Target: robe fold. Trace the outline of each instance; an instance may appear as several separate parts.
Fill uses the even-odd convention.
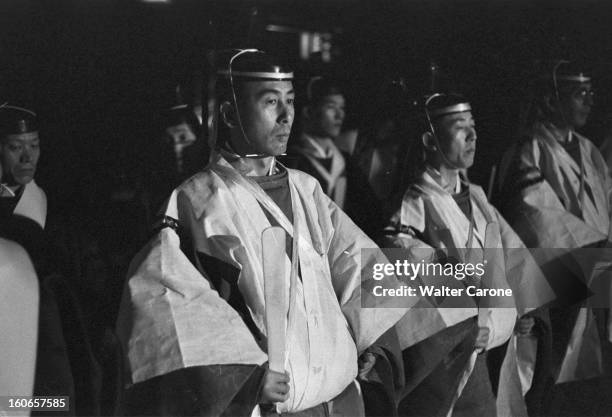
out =
[[[229,163],[222,155],[215,155],[208,168],[185,182],[173,192],[166,206],[165,215],[176,220],[178,232],[171,228],[163,228],[132,261],[118,321],[118,332],[128,359],[129,379],[136,384],[192,367],[201,368],[198,375],[206,375],[205,383],[219,387],[235,365],[249,370],[235,376],[230,387],[201,408],[211,409],[220,397],[228,399],[228,411],[237,397],[248,407],[258,403],[257,383],[249,382],[267,360],[265,313],[261,237],[263,230],[271,226],[270,215],[293,241],[292,254],[280,253],[278,261],[284,264],[287,298],[291,301],[288,307],[285,369],[291,376],[289,399],[276,407],[278,412],[297,412],[333,399],[355,380],[357,372],[357,356],[395,324],[409,310],[380,302],[377,308],[362,308],[362,279],[362,266],[377,259],[361,259],[361,248],[377,248],[325,194],[315,179],[301,172],[287,169],[294,221],[290,221],[263,189],[246,175],[240,160]],[[227,268],[226,276],[210,276],[224,268],[209,268],[212,257]],[[391,287],[400,285],[394,276],[386,282]],[[204,370],[216,366],[217,372]]]

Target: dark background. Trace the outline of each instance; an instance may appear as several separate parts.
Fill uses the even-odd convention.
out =
[[[111,194],[136,177],[159,137],[160,112],[176,103],[175,85],[182,84],[184,99],[189,102],[200,95],[207,70],[206,52],[212,48],[257,47],[287,58],[303,74],[309,68],[331,70],[349,82],[347,128],[363,128],[384,118],[379,109],[381,86],[397,76],[406,78],[408,95],[418,95],[428,85],[430,62],[436,62],[447,86],[470,97],[477,123],[478,149],[470,179],[485,186],[491,167],[516,137],[519,106],[536,61],[562,58],[585,61],[593,68],[597,105],[584,132],[598,145],[612,120],[612,2],[604,0],[547,1],[453,0],[413,0],[237,1],[175,0],[155,4],[129,0],[0,0],[0,101],[35,109],[41,122],[42,155],[36,180],[46,191],[51,205],[64,208],[67,224],[77,230],[76,223],[94,237],[111,269],[85,270],[82,278],[89,291],[84,304],[95,323],[113,328],[128,263],[144,241],[135,224],[142,221],[142,212],[134,204],[112,201]],[[609,392],[611,382],[597,379],[581,385],[577,391],[559,392],[554,413],[609,415],[609,397],[594,399],[593,392]],[[269,24],[332,34],[332,63],[323,66],[316,56],[308,62],[300,61],[298,34],[266,31]]]
[[[316,58],[309,63],[300,61],[297,34],[266,31],[268,24],[283,25],[306,30],[332,33],[332,68],[350,82],[348,127],[355,127],[373,115],[382,82],[401,75],[415,92],[427,84],[429,63],[434,60],[451,86],[469,96],[475,109],[479,136],[477,159],[471,179],[484,184],[491,165],[515,136],[519,102],[535,60],[563,57],[584,60],[592,66],[597,79],[598,105],[586,130],[596,144],[603,133],[612,65],[612,5],[605,1],[470,1],[466,0],[340,1],[228,1],[172,0],[167,3],[148,3],[125,0],[3,0],[0,6],[0,99],[36,109],[42,122],[43,153],[37,180],[52,198],[86,210],[92,206],[102,207],[111,189],[138,168],[147,151],[147,142],[158,139],[156,131],[160,110],[175,104],[174,86],[183,83],[185,100],[189,101],[205,76],[206,52],[212,48],[258,47],[285,57],[298,68],[317,67]]]

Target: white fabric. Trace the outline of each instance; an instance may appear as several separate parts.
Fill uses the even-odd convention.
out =
[[[579,142],[580,156],[579,164],[560,144],[564,139],[556,128],[550,124],[537,123],[533,128],[532,137],[518,149],[511,149],[504,157],[500,173],[502,187],[515,154],[518,159],[518,170],[525,171],[531,169],[543,177],[543,181],[539,181],[521,190],[520,200],[516,207],[516,215],[512,226],[528,245],[535,248],[556,248],[561,250],[549,251],[552,259],[563,252],[610,239],[612,204],[611,206],[612,183],[607,166],[601,154],[588,139],[574,132],[571,137]],[[594,322],[589,320],[585,329],[574,328],[562,365],[562,380],[577,379],[579,375],[593,375],[602,372],[597,358],[602,353],[596,354],[600,349]],[[582,265],[587,283],[591,276],[594,263]],[[579,346],[585,351],[594,354],[576,354],[575,349],[572,353],[569,348]],[[586,186],[590,187],[592,196],[586,192]],[[569,376],[569,370],[574,370],[574,376]],[[571,363],[577,360],[581,363]]]
[[[519,336],[515,334],[509,341],[506,355],[501,367],[499,380],[500,384],[497,395],[496,401],[497,417],[528,417],[526,402],[524,400],[524,396],[531,386],[533,379],[534,371],[535,357],[537,350],[537,338],[531,335]]]
[[[577,133],[572,134],[579,141],[581,161],[579,166],[560,144],[555,129],[548,125],[537,124],[534,130],[532,139],[524,144],[517,150],[513,148],[505,154],[500,169],[500,183],[503,187],[508,178],[508,168],[512,166],[513,155],[518,151],[518,170],[535,169],[545,178],[521,190],[520,203],[516,208],[516,218],[512,226],[527,245],[536,248],[561,248],[574,249],[609,238],[611,208],[610,199],[612,192],[612,183],[603,157],[590,141]],[[583,182],[591,188],[594,202],[586,192],[581,192]]]
[[[45,228],[47,212],[47,201],[45,193],[33,180],[26,184],[21,197],[15,208],[14,213],[31,219],[38,223],[43,228]]]
[[[280,411],[298,411],[329,401],[344,390],[357,374],[357,355],[397,322],[407,310],[398,308],[362,309],[360,293],[361,276],[360,249],[376,247],[323,192],[315,179],[298,171],[288,170],[294,220],[292,225],[282,211],[256,183],[244,176],[218,154],[208,169],[194,176],[172,194],[168,214],[176,214],[180,223],[193,242],[193,250],[207,254],[239,269],[238,286],[255,324],[262,334],[266,335],[261,242],[261,232],[271,225],[261,207],[265,208],[295,241],[296,252],[291,261],[299,262],[300,278],[291,278],[287,336],[287,370],[291,375],[290,399],[278,407]],[[133,322],[132,326],[121,329],[120,336],[126,345],[133,381],[143,380],[187,366],[237,363],[260,364],[266,360],[266,356],[235,311],[214,291],[200,273],[205,273],[206,265],[198,265],[199,273],[178,249],[178,238],[172,230],[164,229],[157,241],[132,263],[128,291],[124,298],[119,326]],[[283,260],[289,277],[297,270],[286,255]],[[173,246],[163,245],[165,239]]]
[[[601,375],[603,368],[602,351],[601,353],[599,335],[594,320],[594,315],[592,310],[585,307],[581,307],[578,314],[567,348],[564,358],[555,382],[558,384],[577,380],[593,378]],[[578,367],[587,363],[591,365],[588,367],[584,366]]]
[[[426,172],[419,183],[410,188],[404,195],[401,208],[392,221],[397,226],[410,227],[428,238],[427,244],[413,235],[403,234],[389,242],[395,246],[409,249],[414,248],[432,248],[447,249],[462,261],[474,261],[465,259],[466,255],[482,256],[485,245],[484,239],[488,222],[497,221],[490,213],[490,208],[484,206],[483,202],[476,198],[478,188],[470,185],[474,214],[473,238],[469,239],[470,221],[456,203],[451,195],[447,192]],[[446,326],[451,326],[478,314],[480,322],[486,321],[491,332],[488,349],[504,343],[510,336],[516,315],[513,301],[511,297],[507,309],[488,309],[485,313],[479,314],[476,308],[468,309],[439,309],[439,313],[448,315],[445,321]],[[500,280],[497,273],[491,277],[494,281],[487,284],[487,288],[507,288],[509,284]],[[467,251],[463,248],[481,249],[479,251]],[[442,329],[433,327],[432,331],[438,331]],[[487,271],[494,266],[487,265]],[[499,247],[496,243],[492,247]]]
[[[467,217],[450,194],[440,186],[441,178],[435,171],[427,170],[418,183],[409,188],[404,196],[400,210],[393,216],[391,229],[404,229],[395,238],[389,239],[392,245],[407,248],[433,247],[447,250],[460,260],[475,262],[487,260],[486,274],[483,283],[489,288],[512,288],[514,297],[483,298],[478,309],[456,309],[440,308],[438,313],[447,315],[442,321],[448,326],[458,323],[468,317],[478,314],[479,326],[489,328],[488,350],[506,342],[512,334],[518,311],[521,315],[552,300],[554,295],[545,278],[527,251],[515,252],[506,249],[525,249],[523,243],[505,221],[489,203],[480,187],[463,182],[464,186],[468,186],[471,198],[473,222]],[[530,370],[534,368],[535,345],[521,345],[523,351],[509,350],[504,361],[505,369],[512,369],[526,384],[531,385]],[[502,395],[510,395],[521,400],[524,388],[519,387],[518,396],[504,380],[500,380],[499,390]],[[423,322],[432,329],[429,333],[422,332],[427,336],[440,328],[440,321],[433,318]],[[473,368],[473,363],[466,368],[460,386],[466,382]],[[403,342],[399,325],[398,330],[402,347],[410,344]],[[408,314],[414,314],[414,309]]]
[[[299,147],[295,149],[307,158],[314,168],[325,180],[325,184],[322,184],[326,194],[341,208],[343,208],[346,194],[347,181],[345,172],[346,164],[343,155],[334,143],[332,139],[328,138],[318,141],[303,132]],[[316,158],[329,158],[332,157],[331,167],[328,171]]]
[[[38,329],[39,301],[39,288],[37,276],[29,256],[22,247],[13,242],[0,238],[0,296],[0,353],[0,391],[3,395],[22,396],[31,396],[33,392],[36,360]],[[0,415],[4,411],[13,415],[13,411],[0,409]],[[8,405],[5,400],[4,405]]]

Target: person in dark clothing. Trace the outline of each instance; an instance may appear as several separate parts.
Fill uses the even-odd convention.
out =
[[[382,229],[385,224],[377,219],[380,212],[380,204],[358,162],[347,153],[339,149],[335,141],[341,132],[346,113],[346,102],[340,82],[329,78],[319,77],[312,77],[307,84],[305,95],[306,103],[302,111],[302,130],[294,143],[290,144],[288,155],[282,159],[290,167],[306,172],[318,180],[325,193],[370,237],[374,238]]]
[[[147,213],[147,223],[151,225],[166,196],[172,189],[204,167],[208,162],[210,152],[202,134],[202,126],[193,109],[184,103],[172,107],[162,112],[159,127],[159,137],[153,138],[153,142],[148,144],[150,156],[145,171],[139,180],[142,191]]]
[[[5,104],[0,110],[0,151],[2,191],[0,195],[0,236],[18,243],[25,248],[34,265],[39,282],[40,301],[36,375],[34,391],[35,395],[68,395],[70,399],[70,414],[97,414],[100,370],[90,345],[81,305],[89,284],[87,271],[91,260],[80,256],[84,245],[74,245],[66,251],[60,242],[77,229],[74,221],[64,222],[59,220],[59,215],[48,216],[46,194],[34,181],[38,161],[41,154],[37,117],[33,111]],[[88,305],[97,304],[91,301]]]

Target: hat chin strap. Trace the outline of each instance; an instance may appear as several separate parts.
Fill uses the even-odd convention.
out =
[[[462,169],[450,160],[442,150],[437,135],[433,134],[432,135],[436,143],[436,153],[440,156],[442,160],[449,168],[457,170],[458,170]]]
[[[244,129],[241,118],[235,90],[233,80],[233,76],[232,65],[234,60],[240,56],[246,53],[256,53],[261,51],[255,49],[245,49],[240,51],[230,58],[228,68],[230,84],[237,117],[237,121],[244,139],[247,144],[252,147],[252,143],[249,139]],[[247,154],[240,157],[253,158],[260,158],[265,157],[271,155],[259,154]],[[234,150],[233,153],[238,155]]]
[[[269,157],[273,157],[273,155],[270,155],[262,153],[250,153],[242,155],[235,151],[231,144],[226,141],[225,141],[223,145],[221,146],[222,150],[234,157],[239,158],[256,158],[254,159]]]
[[[234,151],[229,144],[225,147],[220,149],[221,154],[231,162],[236,160],[243,159],[257,159],[268,158],[266,157],[272,158],[269,169],[267,175],[274,175],[276,168],[276,161],[277,163],[276,157],[272,155],[262,154],[252,154],[240,155]]]
[[[434,128],[433,124],[429,118],[429,114],[427,116],[430,127],[430,133],[433,138],[435,142],[435,152],[440,156],[442,160],[449,168],[458,170],[462,169],[454,163],[450,161],[450,160],[443,151],[439,140]]]
[[[427,107],[432,100],[437,97],[445,95],[441,93],[434,93],[428,97],[425,101],[424,106],[424,111],[430,128],[430,132],[435,141],[436,145],[436,152],[440,155],[442,159],[451,169],[455,169],[459,170],[460,168],[450,161],[444,153],[441,146],[437,135],[431,119],[430,113]]]

